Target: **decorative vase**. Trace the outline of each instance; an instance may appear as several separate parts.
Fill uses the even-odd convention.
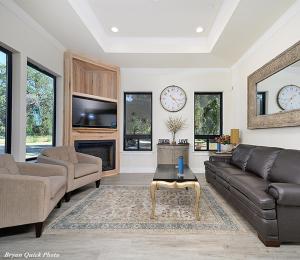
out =
[[[184,161],[183,156],[179,156],[178,159],[178,173],[181,175],[183,175],[184,169]]]
[[[217,143],[217,152],[221,152],[221,144],[219,143]]]
[[[224,152],[230,152],[231,150],[231,145],[229,144],[222,144],[221,147],[221,151]]]
[[[174,133],[172,133],[172,144],[175,145],[176,143],[176,137],[175,139],[176,134]]]

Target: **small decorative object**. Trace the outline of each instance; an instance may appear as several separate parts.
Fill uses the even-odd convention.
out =
[[[229,152],[231,150],[230,143],[230,136],[228,135],[222,135],[220,136],[215,138],[216,143],[217,141],[217,146],[218,152],[224,152],[222,151],[226,152]],[[222,146],[221,147],[220,151],[219,150],[219,149],[218,145]]]
[[[170,144],[170,140],[168,139],[159,139],[158,142],[158,144]]]
[[[172,137],[172,144],[176,144],[176,133],[180,130],[184,129],[186,125],[186,121],[181,118],[183,117],[174,117],[170,116],[167,121],[166,124],[166,125],[168,129],[170,133],[171,131]]]
[[[279,90],[279,91],[277,95],[277,102],[279,106],[282,110],[288,110],[286,111],[300,109],[300,87],[299,87],[295,85],[288,85],[283,87]]]
[[[221,143],[217,143],[217,152],[220,153],[221,151]]]
[[[178,159],[178,173],[179,175],[183,175],[184,171],[184,161],[183,156],[179,156]]]
[[[185,91],[181,88],[177,86],[172,85],[165,88],[161,93],[160,98],[160,102],[163,108],[168,111],[171,112],[176,112],[181,110],[185,106],[187,98],[186,95]]]
[[[188,141],[188,139],[179,139],[178,145],[179,144],[189,144]]]

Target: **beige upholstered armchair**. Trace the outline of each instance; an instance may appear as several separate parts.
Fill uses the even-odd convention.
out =
[[[74,147],[68,146],[57,147],[51,148],[44,150],[38,158],[38,162],[42,163],[58,165],[64,166],[67,170],[67,192],[65,196],[65,200],[67,203],[70,199],[71,191],[90,183],[95,181],[97,189],[99,187],[101,178],[102,170],[102,161],[100,158],[76,152]]]
[[[40,237],[42,232],[43,223],[49,214],[56,205],[60,208],[61,201],[66,191],[66,171],[64,167],[44,164],[26,163],[16,163],[11,155],[5,154],[7,155],[0,155],[0,228],[35,223],[36,237]]]

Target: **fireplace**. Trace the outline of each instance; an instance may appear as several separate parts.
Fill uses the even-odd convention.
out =
[[[98,157],[102,159],[102,169],[103,171],[107,171],[115,169],[116,146],[116,141],[114,140],[78,140],[73,143],[77,152],[83,153],[91,155]]]

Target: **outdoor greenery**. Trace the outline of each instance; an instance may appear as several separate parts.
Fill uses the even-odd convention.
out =
[[[54,83],[52,78],[29,66],[28,65],[27,84],[27,93],[26,97],[27,105],[26,109],[27,113],[26,137],[26,143],[38,142],[47,143],[52,141],[53,121],[54,105],[54,91],[53,87]]]
[[[4,64],[0,63],[0,135],[1,143],[5,143],[6,124],[6,120],[7,94],[6,95],[7,89],[7,75],[6,64]]]
[[[195,95],[195,134],[198,135],[219,135],[220,133],[220,100],[219,95]]]
[[[144,117],[139,116],[134,112],[133,111],[130,115],[130,119],[127,123],[128,125],[127,130],[127,134],[132,135],[147,135],[151,134],[151,124],[150,120]]]

